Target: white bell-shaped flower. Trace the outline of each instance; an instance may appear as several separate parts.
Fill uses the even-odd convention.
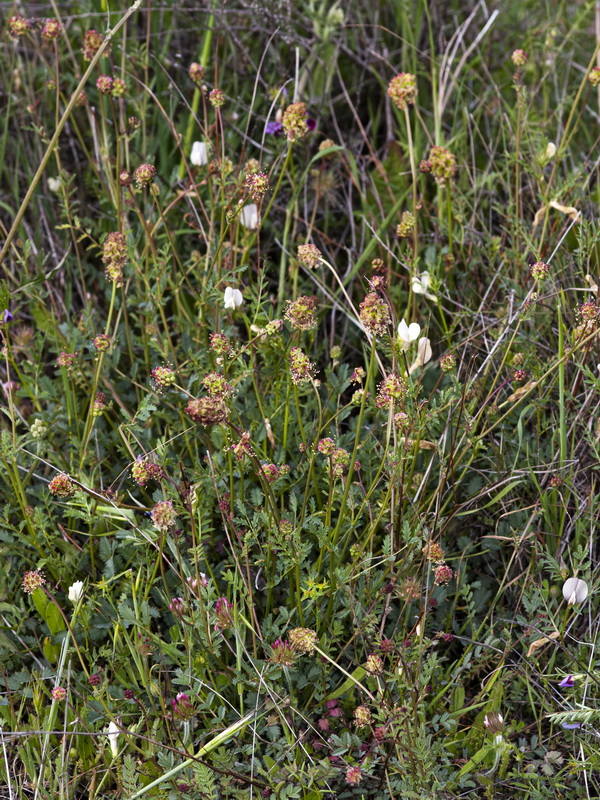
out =
[[[193,144],[190,159],[193,166],[202,166],[208,163],[207,143],[196,141]]]
[[[81,598],[83,595],[83,581],[75,581],[69,588],[68,593],[68,597],[69,601],[75,605]]]
[[[239,217],[242,226],[250,230],[255,230],[258,226],[259,221],[258,208],[255,203],[245,205],[241,210]]]
[[[566,580],[562,590],[563,596],[569,605],[579,604],[584,602],[588,595],[588,587],[586,582],[578,578],[573,577]]]
[[[229,309],[234,310],[242,305],[243,301],[243,297],[240,290],[227,287],[224,292],[224,305],[225,309]]]

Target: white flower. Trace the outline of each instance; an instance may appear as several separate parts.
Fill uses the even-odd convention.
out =
[[[193,144],[190,159],[193,166],[202,166],[208,163],[207,144],[196,140]]]
[[[416,294],[423,294],[428,299],[437,302],[437,296],[428,291],[431,285],[431,281],[429,272],[425,270],[420,277],[414,276],[412,279],[412,291]]]
[[[258,214],[258,209],[256,203],[252,203],[242,207],[240,214],[240,221],[242,226],[250,230],[255,230],[258,226],[259,219]]]
[[[68,598],[71,603],[76,604],[80,600],[83,595],[83,581],[77,581],[69,587],[68,594]]]
[[[432,350],[429,338],[423,337],[418,341],[417,352],[417,357],[409,369],[409,374],[411,374],[418,368],[423,366],[431,360],[432,356]]]
[[[113,758],[117,756],[118,752],[118,746],[119,728],[115,722],[111,720],[108,727],[108,735],[107,737],[110,745],[111,751]]]
[[[60,178],[49,177],[47,180],[49,190],[54,193],[60,192],[61,182]]]
[[[579,604],[584,602],[588,594],[588,587],[586,582],[581,579],[572,577],[566,580],[562,590],[564,599],[567,601],[568,605]]]
[[[418,339],[420,334],[420,325],[416,323],[407,324],[404,317],[398,325],[398,337],[403,341],[402,348],[403,350],[407,350],[410,346],[410,344]]]
[[[556,145],[552,142],[548,142],[545,153],[545,157],[548,161],[549,160],[556,154]]]
[[[231,287],[227,287],[224,292],[224,306],[226,309],[230,309],[234,310],[242,305],[243,301],[243,297],[241,291],[237,289],[232,289]]]

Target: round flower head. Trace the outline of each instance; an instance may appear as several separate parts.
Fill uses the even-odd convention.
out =
[[[192,62],[188,69],[188,74],[191,80],[198,86],[200,85],[204,77],[204,68],[200,64],[196,62]]]
[[[317,323],[316,310],[318,302],[316,296],[300,296],[294,301],[289,300],[284,315],[285,318],[295,330],[309,330],[317,327]]]
[[[223,91],[218,88],[214,88],[209,94],[209,101],[214,108],[219,108],[223,106],[225,102],[225,95]]]
[[[167,530],[173,526],[176,518],[176,514],[171,501],[161,501],[155,505],[151,513],[153,525],[160,530]]]
[[[95,348],[98,352],[105,352],[109,350],[110,346],[110,336],[102,333],[97,335],[93,340],[93,344]]]
[[[430,151],[429,160],[431,167],[430,171],[438,185],[443,186],[454,177],[456,170],[456,157],[450,151],[443,147],[439,146],[433,146]]]
[[[88,62],[92,60],[104,42],[104,36],[93,29],[90,29],[84,34],[82,48],[84,61]],[[104,52],[104,57],[108,56],[110,52],[110,45]]]
[[[185,411],[191,419],[195,422],[201,423],[204,427],[226,423],[229,417],[229,411],[223,399],[218,396],[210,396],[188,401]]]
[[[25,593],[32,594],[38,589],[43,587],[47,581],[39,570],[29,571],[24,574],[22,581],[22,588]]]
[[[289,141],[304,137],[308,133],[309,127],[307,121],[307,115],[305,103],[301,102],[291,104],[287,107],[283,115],[282,122],[283,129]]]
[[[111,94],[113,87],[113,78],[107,75],[101,75],[96,79],[96,84],[98,91],[102,94],[106,95]]]
[[[408,73],[398,73],[390,82],[387,90],[387,94],[398,109],[403,110],[410,104],[414,104],[417,94],[416,79],[415,75]]]
[[[176,376],[174,371],[168,367],[164,366],[157,366],[152,371],[152,378],[158,386],[166,388],[172,386],[175,382]]]
[[[47,41],[53,41],[59,39],[62,33],[62,25],[55,19],[46,19],[42,27],[41,38]]]
[[[346,771],[346,782],[350,785],[358,785],[361,781],[362,777],[362,773],[360,768],[355,766],[349,766]]]
[[[16,15],[9,18],[8,23],[8,34],[11,39],[15,41],[22,36],[26,35],[29,31],[31,27],[30,23],[26,18]]]
[[[269,188],[269,179],[267,174],[262,172],[255,172],[257,173],[252,173],[246,176],[245,181],[245,186],[250,196],[254,200],[259,200],[266,193]]]
[[[597,87],[600,83],[600,67],[594,66],[588,75],[588,80],[593,87]]]
[[[113,81],[111,91],[112,96],[118,98],[122,97],[126,94],[127,90],[126,85],[123,79],[119,78],[114,78]]]
[[[295,628],[290,631],[288,637],[290,643],[296,652],[305,653],[313,653],[317,645],[318,639],[316,632],[310,629],[304,628]]]
[[[364,299],[360,304],[360,320],[366,330],[373,335],[377,335],[381,336],[387,332],[388,327],[391,323],[391,319],[389,309],[387,303],[375,292],[371,292],[366,295]]]
[[[540,281],[547,277],[549,270],[549,265],[543,262],[537,262],[532,265],[530,269],[532,277],[536,280]]]
[[[410,236],[414,228],[416,220],[414,214],[408,211],[404,211],[401,218],[401,222],[398,224],[396,233],[399,238],[406,238]]]
[[[322,255],[318,248],[313,244],[298,245],[297,255],[298,261],[304,266],[308,268],[313,269],[319,266],[321,261]]]
[[[528,63],[528,54],[522,49],[517,49],[512,52],[511,56],[511,60],[514,66],[521,67]]]
[[[68,475],[64,473],[59,473],[49,483],[48,488],[51,494],[58,497],[70,497],[75,494],[76,486]]]
[[[52,700],[56,702],[62,702],[66,699],[67,695],[66,689],[60,686],[55,686],[51,692]]]
[[[133,175],[133,179],[138,189],[150,186],[153,182],[156,176],[157,172],[156,168],[150,164],[142,164],[136,168]]]

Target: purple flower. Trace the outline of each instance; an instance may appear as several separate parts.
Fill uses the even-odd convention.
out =
[[[279,136],[283,135],[283,126],[281,122],[273,120],[266,123],[265,133],[274,135]]]
[[[564,729],[568,729],[570,730],[572,729],[576,729],[581,727],[581,723],[564,723],[560,726]]]
[[[14,319],[14,315],[8,310],[10,309],[4,309],[3,314],[3,322],[6,323],[10,322]]]
[[[557,685],[561,688],[571,688],[575,686],[573,676],[569,674]]]

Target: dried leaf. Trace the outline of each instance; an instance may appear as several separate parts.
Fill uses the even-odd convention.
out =
[[[560,204],[556,201],[550,201],[549,206],[563,213],[568,215],[572,220],[577,221],[581,218],[581,212],[575,208],[571,206],[565,206]]]
[[[535,387],[537,381],[531,381],[517,389],[514,393],[510,395],[507,399],[502,405],[517,401],[524,395],[528,393],[531,389]]]
[[[527,657],[529,657],[540,648],[549,643],[549,641],[558,639],[560,636],[560,632],[555,631],[546,636],[536,640],[532,642],[529,648],[527,653]]]

